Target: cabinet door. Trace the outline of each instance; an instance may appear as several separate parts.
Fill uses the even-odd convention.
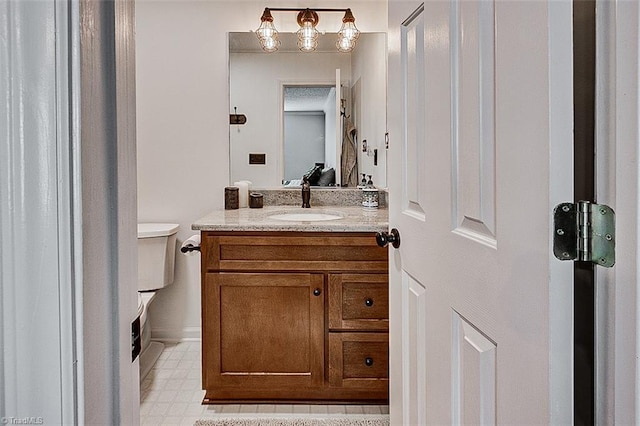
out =
[[[242,387],[271,392],[275,396],[279,389],[295,392],[296,387],[311,387],[322,386],[324,366],[324,290],[322,274],[288,273],[206,273],[203,294],[203,342],[208,342],[203,347],[203,365],[205,390],[220,387]]]

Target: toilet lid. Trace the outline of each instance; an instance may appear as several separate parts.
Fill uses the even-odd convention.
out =
[[[138,238],[147,238],[164,236],[168,236],[176,233],[180,225],[173,223],[138,223]]]

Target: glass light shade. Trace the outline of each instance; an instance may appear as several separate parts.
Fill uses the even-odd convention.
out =
[[[272,38],[278,34],[278,33],[273,24],[274,23],[268,22],[263,22],[260,26],[256,31],[256,35],[257,34],[259,38]]]
[[[260,41],[262,49],[267,52],[274,52],[278,50],[280,45],[280,43],[279,39],[272,37],[267,37],[265,38],[261,38]]]
[[[358,38],[360,33],[358,29],[356,28],[355,23],[351,21],[346,21],[348,22],[343,22],[343,24],[338,34],[339,34],[340,38],[346,39],[355,42]]]
[[[261,46],[264,51],[271,52],[277,51],[281,43],[278,39],[278,32],[273,24],[273,19],[270,12],[268,8],[266,8],[261,18],[261,23],[258,29],[256,30],[256,34],[260,42]]]
[[[303,24],[300,28],[297,33],[298,37],[298,45],[299,49],[306,52],[313,51],[317,48],[317,44],[318,32],[314,26],[312,22],[303,22]]]
[[[350,40],[347,38],[341,38],[336,42],[336,46],[339,52],[350,52],[354,49],[355,45],[355,40]]]

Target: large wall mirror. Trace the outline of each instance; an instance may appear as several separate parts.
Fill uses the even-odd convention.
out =
[[[324,170],[323,179],[317,184],[324,186],[342,185],[343,143],[352,143],[356,148],[358,183],[364,174],[371,177],[377,187],[386,187],[387,150],[385,145],[386,123],[386,33],[362,33],[355,49],[349,53],[339,53],[335,47],[335,34],[327,34],[320,37],[318,49],[310,53],[300,52],[296,47],[296,34],[280,33],[281,47],[277,52],[269,53],[262,51],[254,33],[229,33],[229,113],[246,115],[246,124],[230,124],[230,182],[249,180],[257,187],[295,186],[306,172],[318,165]],[[331,168],[335,173],[335,180],[331,180]]]

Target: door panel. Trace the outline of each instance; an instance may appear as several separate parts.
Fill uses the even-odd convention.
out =
[[[496,424],[495,408],[496,404],[496,388],[497,374],[496,367],[497,345],[490,339],[454,311],[452,319],[453,327],[452,351],[453,389],[453,418],[454,424]]]
[[[572,390],[571,325],[573,267],[552,257],[551,211],[560,201],[572,199],[572,85],[571,2],[426,1],[423,5],[413,1],[389,0],[389,101],[390,145],[389,160],[390,226],[400,230],[402,245],[390,255],[390,411],[392,424],[549,424],[572,422]]]
[[[452,51],[451,77],[453,131],[452,135],[453,169],[453,230],[458,234],[495,248],[496,244],[495,235],[495,152],[495,51],[494,6],[492,2],[453,2],[452,7],[451,47]]]
[[[404,68],[406,87],[407,116],[406,139],[406,148],[404,160],[405,170],[403,190],[403,208],[407,214],[413,215],[416,219],[425,220],[425,209],[424,204],[427,200],[421,200],[421,184],[424,180],[424,171],[421,167],[425,160],[424,158],[427,147],[421,141],[425,141],[425,124],[423,119],[425,106],[423,100],[425,96],[424,40],[425,20],[422,8],[411,17],[403,28],[402,41]]]
[[[407,387],[405,395],[406,401],[403,407],[403,418],[408,420],[408,424],[415,425],[426,424],[426,400],[428,396],[426,387],[427,355],[426,330],[427,292],[424,286],[410,276],[405,273],[402,278],[402,287],[407,301],[403,304],[409,308],[405,311],[407,316],[403,320],[403,329],[402,336],[406,336],[403,352],[403,363],[409,370]]]

